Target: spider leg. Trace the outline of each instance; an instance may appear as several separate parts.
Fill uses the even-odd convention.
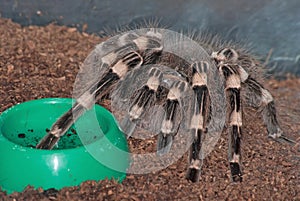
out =
[[[157,144],[157,153],[158,155],[162,155],[168,153],[171,147],[173,141],[173,137],[177,134],[180,124],[178,124],[178,119],[180,119],[181,108],[180,105],[180,101],[186,89],[186,82],[182,81],[177,81],[172,84],[172,85],[167,95],[165,103],[163,105],[164,115],[158,135]]]
[[[246,89],[247,88],[249,93],[247,95],[246,93],[247,101],[249,105],[259,109],[261,112],[263,119],[264,122],[267,128],[268,133],[268,137],[276,141],[285,142],[293,144],[295,143],[295,141],[290,139],[284,135],[282,130],[279,125],[277,118],[276,109],[273,97],[270,92],[266,89],[258,82],[254,79],[249,76],[243,83]]]
[[[123,78],[130,69],[141,66],[143,62],[143,58],[137,52],[133,51],[128,52],[120,58],[120,54],[117,53],[125,49],[119,49],[118,52],[114,52],[110,53],[107,57],[102,58],[103,64],[101,65],[107,65],[112,66],[108,70],[96,84],[92,86],[89,90],[82,94],[76,101],[72,108],[60,117],[53,125],[50,130],[47,134],[38,144],[35,148],[42,149],[52,149],[61,136],[63,136],[75,121],[83,114],[85,110],[90,109],[95,102],[110,92],[110,91],[119,80]],[[107,60],[107,58],[115,58],[115,60]]]
[[[80,104],[79,103],[75,103],[71,109],[69,110],[62,116],[52,125],[51,129],[45,137],[40,141],[36,147],[36,148],[41,149],[52,149],[63,133],[64,134],[69,129],[74,122],[75,118],[76,119],[84,113],[86,109]]]
[[[60,117],[47,134],[38,144],[35,148],[46,149],[52,149],[55,144],[60,138],[86,109],[90,109],[94,103],[106,95],[110,93],[117,83],[125,77],[128,72],[135,68],[139,67],[143,64],[154,62],[159,58],[163,48],[161,44],[161,34],[160,34],[150,30],[145,35],[131,34],[125,34],[116,39],[117,41],[112,40],[112,41],[105,42],[98,48],[105,48],[100,50],[106,52],[106,48],[111,49],[101,58],[100,65],[98,61],[91,61],[93,67],[104,69],[99,78],[92,86],[88,86],[88,89],[82,95],[77,98],[76,102],[71,109]],[[97,47],[93,53],[96,54],[98,53]],[[77,113],[73,114],[75,110]],[[90,61],[88,61],[88,66]]]
[[[156,67],[151,67],[148,73],[148,79],[147,81],[140,89],[133,93],[131,100],[131,103],[129,107],[128,113],[121,123],[121,127],[123,131],[123,132],[127,134],[127,138],[131,136],[136,126],[136,122],[140,119],[141,119],[145,112],[156,102],[158,97],[161,92],[161,88],[162,88],[161,84],[163,76],[163,73]]]
[[[242,126],[242,109],[240,91],[241,93],[241,77],[239,71],[238,73],[239,66],[228,65],[224,64],[223,66],[221,63],[220,70],[224,76],[226,85],[226,94],[228,102],[229,112],[229,151],[228,155],[231,174],[233,182],[242,181],[241,162],[241,148]]]
[[[198,182],[200,177],[201,165],[201,148],[203,135],[205,132],[205,126],[206,118],[208,110],[209,102],[209,97],[207,85],[207,72],[209,67],[207,62],[202,62],[198,63],[194,63],[192,66],[192,88],[194,95],[194,99],[192,109],[193,115],[192,113],[192,118],[190,123],[190,127],[192,135],[194,136],[192,145],[191,146],[189,156],[189,165],[186,177],[189,180],[193,182]]]

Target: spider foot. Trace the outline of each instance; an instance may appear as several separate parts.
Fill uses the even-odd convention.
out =
[[[281,143],[285,143],[292,144],[292,145],[296,144],[296,141],[293,140],[284,135],[282,130],[279,127],[277,130],[277,133],[269,133],[268,136],[270,138],[273,140],[274,140]]]
[[[166,135],[160,134],[158,135],[157,148],[157,153],[160,157],[161,156],[169,152],[171,148],[173,137],[172,135]]]
[[[230,162],[231,177],[233,182],[242,182],[242,175],[241,171],[240,166],[238,163],[234,162]]]
[[[191,159],[190,161],[190,165],[187,172],[186,177],[189,180],[193,182],[198,182],[200,177],[201,171],[202,161],[198,159]]]
[[[40,141],[36,147],[38,149],[48,149],[48,150],[52,149],[57,142],[57,140],[58,142],[60,138],[50,133],[48,134]]]
[[[127,135],[127,139],[131,137],[133,132],[134,132],[134,131],[136,127],[136,125],[130,118],[128,114],[122,121],[120,125],[122,131]]]
[[[199,168],[189,168],[187,173],[186,178],[187,179],[192,182],[194,183],[199,181],[200,176],[201,172]]]

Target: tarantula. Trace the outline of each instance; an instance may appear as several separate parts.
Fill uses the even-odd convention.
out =
[[[120,126],[129,137],[137,125],[142,125],[142,118],[155,119],[154,124],[144,126],[158,133],[157,148],[157,154],[166,154],[170,149],[174,137],[181,128],[192,140],[190,149],[187,179],[195,182],[199,181],[200,171],[200,161],[203,156],[203,144],[205,136],[209,136],[213,130],[223,130],[226,116],[229,133],[229,164],[233,181],[242,181],[241,160],[241,143],[243,118],[242,105],[248,105],[260,111],[268,132],[269,137],[276,140],[293,142],[284,136],[277,120],[275,107],[273,98],[270,92],[259,83],[262,64],[243,49],[229,43],[223,43],[215,37],[206,37],[192,38],[179,33],[174,34],[163,29],[155,28],[145,28],[147,29],[132,30],[114,37],[98,45],[85,61],[82,68],[91,70],[91,74],[84,78],[85,82],[80,83],[81,91],[76,97],[76,101],[72,108],[60,117],[53,125],[51,129],[36,147],[40,149],[52,149],[56,143],[85,110],[90,109],[95,102],[100,100],[110,94],[114,103],[125,111],[124,118]],[[156,113],[153,118],[148,116],[150,109],[159,106]]]

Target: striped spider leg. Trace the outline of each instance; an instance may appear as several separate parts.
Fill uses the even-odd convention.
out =
[[[181,105],[180,103],[187,89],[187,83],[183,81],[175,81],[171,86],[171,87],[167,95],[166,101],[163,105],[164,114],[161,126],[160,132],[158,133],[157,146],[157,151],[158,155],[162,155],[169,152],[170,149],[172,144],[173,138],[176,135],[182,120],[181,113]]]
[[[266,89],[256,80],[252,76],[250,68],[261,68],[257,62],[250,58],[243,58],[233,49],[225,48],[217,52],[212,53],[212,56],[217,63],[218,66],[222,66],[226,65],[231,67],[240,77],[241,87],[241,98],[244,103],[256,109],[261,112],[262,118],[267,128],[268,133],[268,137],[276,141],[284,142],[294,144],[295,142],[294,140],[290,139],[284,135],[282,129],[281,129],[277,119],[277,114],[274,99],[270,92]]]
[[[201,152],[203,136],[205,132],[206,123],[208,118],[209,112],[209,93],[207,85],[207,75],[209,68],[209,64],[204,61],[201,62],[193,63],[191,67],[192,68],[191,83],[192,88],[194,95],[194,99],[192,105],[192,117],[190,121],[190,129],[194,139],[190,149],[189,158],[189,165],[186,178],[194,182],[198,182],[200,177],[201,163],[201,157],[202,153]]]
[[[177,133],[182,121],[182,99],[184,99],[185,93],[188,89],[188,85],[185,80],[169,74],[170,72],[165,71],[160,65],[155,65],[148,70],[148,72],[144,84],[141,84],[140,88],[131,95],[129,108],[125,117],[122,121],[120,125],[122,129],[129,137],[135,129],[136,125],[141,123],[148,113],[152,109],[156,106],[160,108],[158,114],[152,117],[147,118],[157,118],[152,121],[151,130],[157,134],[157,154],[162,155],[168,153],[170,150],[172,143],[174,137]],[[120,97],[117,94],[116,97]]]
[[[276,141],[285,142],[293,144],[295,143],[295,141],[285,136],[278,122],[276,109],[273,97],[269,91],[263,87],[263,85],[253,78],[253,72],[251,72],[251,68],[261,68],[259,63],[252,58],[243,56],[238,54],[234,49],[228,48],[224,48],[219,51],[212,53],[212,57],[220,68],[220,66],[229,65],[240,76],[241,88],[241,98],[244,103],[256,109],[261,112],[262,118],[267,128],[268,133],[268,137]]]
[[[242,128],[242,103],[246,104],[260,111],[264,122],[266,125],[269,137],[277,141],[292,143],[295,142],[283,135],[283,132],[280,127],[276,115],[276,110],[273,97],[270,92],[266,89],[247,72],[251,66],[253,69],[257,64],[249,58],[240,58],[240,56],[234,49],[224,48],[219,51],[211,54],[216,63],[221,75],[224,76],[226,96],[228,102],[229,130],[229,151],[228,155],[232,178],[233,181],[242,181],[241,162],[241,150]],[[247,63],[248,65],[243,66],[239,63]],[[242,62],[238,60],[243,60]]]
[[[238,66],[225,64],[218,67],[225,79],[225,85],[226,95],[228,103],[229,119],[229,151],[228,155],[232,179],[234,181],[242,181],[241,164],[241,148],[242,126],[242,117],[241,92],[241,79],[239,73],[237,72]]]
[[[90,86],[88,86],[86,91],[76,99],[76,102],[71,109],[61,116],[52,126],[50,130],[47,134],[38,144],[35,148],[42,149],[52,149],[61,136],[63,136],[75,121],[87,110],[91,108],[93,104],[111,91],[119,81],[123,79],[128,72],[132,70],[140,67],[144,64],[151,63],[155,60],[162,50],[159,34],[150,31],[145,35],[141,36],[131,33],[123,35],[117,39],[117,41],[112,42],[112,47],[116,42],[118,47],[109,52],[102,57],[100,62],[96,61],[92,62],[94,68],[99,68],[104,69],[96,82]],[[98,48],[104,48],[103,46],[99,46]],[[97,52],[97,48],[93,51]],[[95,56],[91,53],[91,57]]]
[[[155,67],[151,67],[149,70],[145,68],[146,74],[146,78],[144,83],[140,83],[141,85],[139,89],[133,92],[133,93],[130,97],[130,103],[129,108],[126,115],[121,122],[120,125],[125,134],[130,137],[134,131],[137,123],[143,118],[145,118],[145,113],[152,107],[156,104],[158,104],[162,101],[163,97],[167,90],[167,89],[161,86],[163,77],[163,72],[159,68],[159,66]],[[136,75],[132,75],[131,80],[136,80]],[[122,85],[128,85],[127,83]],[[117,94],[117,100],[119,97]]]
[[[246,80],[242,83],[242,87],[244,88],[246,92],[242,95],[244,95],[245,103],[252,106],[260,111],[264,122],[266,124],[268,133],[268,137],[276,141],[281,142],[293,144],[295,143],[295,141],[285,136],[282,130],[279,125],[277,118],[276,108],[275,106],[274,99],[270,92],[266,89],[257,81],[250,76],[248,76]]]

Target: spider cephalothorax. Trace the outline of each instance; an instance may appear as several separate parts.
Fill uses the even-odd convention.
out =
[[[283,136],[277,120],[273,96],[255,79],[260,76],[255,74],[262,66],[259,62],[244,51],[230,46],[217,43],[210,38],[193,41],[184,35],[156,28],[149,28],[126,32],[98,45],[85,61],[83,67],[88,74],[78,76],[81,81],[77,86],[81,89],[75,96],[76,102],[71,109],[55,122],[48,134],[41,140],[37,147],[43,149],[51,149],[59,139],[85,110],[91,108],[94,103],[107,95],[111,95],[113,103],[122,114],[124,118],[120,123],[123,130],[129,137],[134,131],[136,126],[141,126],[154,132],[158,135],[157,146],[157,151],[160,156],[169,151],[174,137],[180,132],[186,132],[187,139],[191,138],[188,172],[186,177],[193,182],[199,181],[201,162],[205,154],[206,137],[217,136],[210,134],[223,129],[226,116],[229,130],[229,162],[233,181],[242,181],[241,162],[241,141],[243,121],[242,105],[248,105],[260,110],[270,138],[292,142]],[[148,119],[152,124],[146,124],[142,119]],[[209,47],[209,51],[204,49]]]

